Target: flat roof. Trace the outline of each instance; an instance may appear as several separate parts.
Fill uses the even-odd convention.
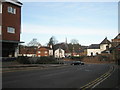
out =
[[[1,0],[1,2],[8,2],[16,5],[21,7],[23,4],[17,0]]]
[[[22,41],[16,41],[4,40],[0,40],[0,42],[12,43],[25,43]]]

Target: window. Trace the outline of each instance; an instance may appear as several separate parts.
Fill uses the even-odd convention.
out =
[[[1,29],[2,31],[1,27],[2,28],[0,25],[0,36],[2,33]]]
[[[11,7],[8,7],[8,12],[14,14],[16,14],[16,9]]]
[[[47,51],[44,52],[47,53]]]
[[[41,55],[38,55],[39,58]]]
[[[7,32],[9,33],[13,33],[14,35],[15,31],[15,28],[11,27],[7,27]]]
[[[40,51],[37,52],[40,53]]]
[[[2,13],[2,3],[0,3],[0,13]]]

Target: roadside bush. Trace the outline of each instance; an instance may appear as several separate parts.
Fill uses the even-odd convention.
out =
[[[81,60],[86,56],[71,56],[71,59],[76,60]]]
[[[110,58],[107,56],[100,55],[99,57],[99,61],[108,61]]]
[[[43,57],[38,57],[37,62],[36,60],[36,64],[58,64],[60,62],[56,62],[58,61],[53,57],[49,57],[41,56]]]
[[[31,64],[35,64],[38,58],[39,57],[30,57],[28,58]]]
[[[29,58],[26,56],[21,56],[17,58],[17,62],[21,63],[22,64],[30,64]]]
[[[17,62],[21,63],[22,64],[63,64],[63,63],[58,61],[53,57],[44,57],[46,56],[38,57],[29,57],[25,56],[21,56],[17,58]]]

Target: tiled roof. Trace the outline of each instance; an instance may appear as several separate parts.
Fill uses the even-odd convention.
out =
[[[60,43],[55,45],[54,46],[54,50],[58,49],[59,48],[60,48],[68,52],[67,49],[68,51],[68,45],[65,43]]]
[[[92,45],[88,46],[88,49],[100,49],[100,45],[98,44],[90,44]]]
[[[111,43],[107,38],[107,37],[99,44],[110,44]]]
[[[50,50],[51,48],[46,46],[42,46],[38,49],[45,48]]]
[[[32,47],[20,47],[20,49],[19,53],[22,54],[36,54],[36,51],[39,49]]]

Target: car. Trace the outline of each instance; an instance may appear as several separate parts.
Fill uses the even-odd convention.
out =
[[[78,61],[74,61],[70,64],[73,65],[84,65],[84,62]]]

